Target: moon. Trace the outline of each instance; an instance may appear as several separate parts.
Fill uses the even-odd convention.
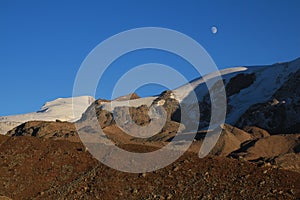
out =
[[[218,30],[216,26],[212,26],[214,27],[211,27],[211,31],[214,35],[215,34],[219,31]]]

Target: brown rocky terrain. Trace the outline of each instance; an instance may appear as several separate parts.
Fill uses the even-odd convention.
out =
[[[177,161],[166,168],[153,172],[142,174],[133,174],[116,171],[100,163],[92,157],[80,142],[76,132],[71,137],[69,133],[74,132],[74,125],[66,122],[46,122],[36,121],[23,124],[9,132],[10,137],[0,136],[1,180],[0,194],[16,199],[29,199],[33,198],[40,199],[124,199],[180,199],[184,198],[221,199],[239,198],[248,199],[252,197],[270,199],[295,199],[300,196],[300,191],[296,190],[300,187],[299,154],[299,135],[276,135],[270,136],[267,131],[256,127],[248,127],[243,130],[224,124],[222,133],[217,143],[211,152],[209,157],[200,160],[197,155],[206,131],[198,131],[194,142],[187,153]],[[174,134],[167,132],[162,132],[151,139],[141,139],[130,137],[113,124],[104,128],[105,133],[120,147],[127,150],[137,152],[146,152],[155,150],[165,145]],[[178,126],[174,125],[172,129],[176,130]],[[167,126],[166,130],[173,130]]]
[[[267,131],[257,127],[245,127],[245,131],[227,124],[222,127],[222,132],[216,144],[209,154],[212,156],[220,156],[224,157],[228,156],[234,158],[246,160],[257,164],[266,163],[282,168],[292,170],[300,173],[300,153],[299,149],[300,145],[300,134],[270,135]],[[73,142],[81,142],[74,124],[67,122],[54,122],[32,121],[21,125],[8,132],[8,136],[16,137],[19,136],[31,136],[44,139],[61,140],[65,140]],[[117,146],[126,148],[129,145],[137,145],[148,146],[157,149],[164,146],[173,139],[177,132],[180,124],[174,121],[168,121],[161,131],[157,134],[145,139],[134,137],[127,134],[112,121],[109,125],[104,127],[103,130],[108,138],[114,142]],[[143,106],[132,110],[134,120],[136,116],[143,116],[135,122],[141,125],[149,121],[149,117],[144,113],[148,110]],[[198,148],[202,143],[205,135],[210,133],[212,131],[199,131],[195,137],[195,144],[188,150],[197,154]],[[93,133],[97,131],[91,127],[85,127],[87,131]],[[181,141],[185,141],[183,137]]]
[[[153,172],[138,174],[119,172],[100,163],[89,154],[81,144],[62,140],[57,141],[53,140],[33,137],[11,137],[1,136],[0,155],[1,159],[0,194],[14,199],[193,199],[197,198],[206,199],[295,199],[300,197],[300,177],[299,173],[278,169],[271,166],[260,166],[243,161],[222,157],[207,157],[201,160],[194,152],[186,152],[179,160],[167,167]],[[153,150],[153,148],[140,145],[130,145],[125,147],[137,152]]]
[[[279,167],[295,171],[300,172],[300,134],[291,134],[289,135],[274,135],[266,137],[256,140],[252,140],[245,143],[241,145],[239,149],[231,153],[233,157],[250,161],[257,163],[263,163],[267,162],[276,166]]]
[[[48,138],[56,140],[66,140],[76,142],[80,142],[76,129],[73,123],[67,122],[56,121],[56,122],[34,121],[30,121],[20,125],[9,131],[8,131],[7,135],[15,137],[16,136],[30,136],[42,138]]]

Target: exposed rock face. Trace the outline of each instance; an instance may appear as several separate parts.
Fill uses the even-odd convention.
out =
[[[90,119],[94,117],[95,114],[98,117],[100,126],[103,128],[104,128],[112,124],[113,122],[113,116],[111,112],[101,109],[101,105],[104,103],[106,103],[110,102],[109,100],[99,99],[92,103],[82,115],[81,119],[78,121],[85,121]]]
[[[100,125],[103,129],[104,128],[112,124],[113,124],[113,117],[112,113],[109,112],[105,110],[100,109],[96,111],[96,114],[99,120]]]
[[[122,101],[129,100],[138,99],[141,97],[139,96],[135,93],[130,93],[130,94],[116,98],[116,99],[113,100],[118,101]]]
[[[202,99],[198,97],[199,102],[198,102],[200,114],[199,128],[197,129],[201,130],[203,128],[204,128],[208,127],[212,119],[212,111],[213,105],[215,110],[221,110],[226,106],[226,90],[224,91],[225,93],[220,92],[220,91],[225,84],[226,81],[224,79],[218,81],[213,84],[209,90],[210,91],[204,90],[205,94]],[[215,119],[219,119],[222,118],[221,113],[216,112],[215,115],[219,115],[220,116],[215,116]],[[211,123],[218,126],[221,124],[219,123]],[[224,122],[225,121],[221,122],[224,123]]]
[[[263,103],[256,104],[250,107],[241,117],[238,121],[236,125],[239,127],[244,127],[250,125],[257,126],[267,130],[272,134],[287,133],[300,133],[300,83],[300,69],[297,72],[290,75],[288,80],[273,94],[271,101]]]
[[[182,121],[181,120],[181,112],[180,105],[172,91],[165,91],[157,98],[153,101],[152,106],[162,106],[167,113],[167,120],[178,122]]]
[[[270,134],[265,130],[258,127],[252,126],[247,126],[249,127],[245,127],[243,130],[251,134],[252,138],[254,139],[258,139],[270,136]]]
[[[199,103],[198,101],[200,112],[200,116],[199,129],[201,129],[209,126],[211,120],[211,116],[212,106],[215,106],[215,109],[218,110],[220,106],[227,106],[227,113],[233,112],[233,106],[229,104],[230,100],[230,97],[239,94],[243,89],[247,90],[246,89],[253,84],[256,78],[255,73],[245,74],[247,73],[239,73],[228,80],[224,79],[216,82],[210,87],[208,92],[208,88],[204,88],[201,92],[206,94],[203,96],[198,97]],[[226,98],[219,90],[225,85],[225,92]],[[217,119],[222,117],[216,117]],[[214,98],[213,100],[210,98]],[[180,113],[180,109],[178,112]]]
[[[119,132],[121,131],[115,127],[116,123],[122,126],[121,129],[126,132],[135,132],[142,135],[149,131],[156,133],[157,135],[152,135],[147,139],[139,139],[134,137],[130,138],[135,141],[165,141],[171,137],[173,137],[177,132],[182,130],[184,126],[180,125],[176,120],[180,121],[180,113],[178,113],[179,107],[179,103],[174,97],[171,91],[167,91],[153,101],[149,106],[145,105],[141,105],[136,107],[124,106],[117,106],[113,107],[111,111],[105,110],[103,105],[110,102],[99,100],[94,102],[87,110],[83,115],[79,123],[83,124],[86,133],[93,132],[93,127],[89,123],[90,120],[95,114],[102,129],[111,132],[110,126],[115,126],[114,131]],[[139,129],[139,127],[143,127],[149,125],[151,130],[144,129]],[[162,118],[167,121],[161,120]]]
[[[240,144],[240,147],[236,150],[231,152],[228,156],[231,157],[249,161],[261,165],[273,165],[273,167],[277,167],[298,172],[300,172],[300,134],[271,135],[266,131],[260,128],[251,126],[253,127],[246,127],[245,130],[251,135],[251,139],[244,142]]]
[[[232,152],[239,149],[242,143],[249,141],[253,139],[252,135],[244,131],[230,125],[226,124],[222,127],[222,131],[220,136],[216,144],[213,148],[209,154],[211,155],[218,156],[226,156],[230,154]],[[212,131],[208,131],[208,133],[199,132],[196,136],[196,140],[199,140],[202,144],[205,135],[210,134],[210,132],[214,132]]]
[[[291,134],[289,135],[274,135],[267,137],[251,141],[251,142],[243,144],[240,149],[233,153],[232,155],[239,157],[241,157],[246,160],[250,160],[255,161],[261,159],[268,160],[276,158],[276,157],[291,153],[299,154],[300,150],[299,152],[300,140],[300,134]]]
[[[136,124],[141,125],[149,123],[150,119],[148,115],[149,109],[147,105],[143,105],[135,107],[121,106],[117,106],[110,111],[103,108],[103,105],[111,102],[112,101],[101,99],[99,99],[89,106],[87,110],[83,113],[82,118],[79,120],[82,122],[87,121],[96,116],[102,129],[114,124],[115,124],[114,116],[124,122],[130,120],[128,119],[132,119]],[[138,99],[139,97],[134,92],[133,94],[127,95],[121,98],[116,99],[115,101],[125,101],[129,100],[126,98],[134,99]],[[129,109],[129,113],[125,112],[125,109]]]
[[[143,126],[149,124],[151,120],[148,113],[149,113],[149,108],[145,105],[143,105],[136,108],[134,107],[116,107],[114,110],[114,116],[120,120],[123,124],[125,124],[131,121],[140,126]],[[126,112],[126,108],[128,108],[128,112]],[[100,117],[99,119],[101,119]]]
[[[75,142],[79,142],[80,140],[79,138],[76,130],[74,124],[67,122],[61,122],[57,121],[55,122],[35,121],[31,121],[22,124],[9,131],[6,135],[14,137],[19,136],[31,136],[41,138],[47,138],[57,140],[67,140]]]
[[[237,127],[242,127],[250,125],[257,126],[265,129],[269,131],[270,133],[275,134],[285,133],[288,132],[287,128],[287,123],[289,123],[287,120],[288,117],[286,112],[288,108],[286,104],[280,103],[282,104],[273,105],[273,101],[265,103],[257,104],[251,107],[242,116],[237,123]]]
[[[296,99],[300,96],[300,86],[299,88],[300,80],[300,70],[298,70],[294,73],[290,74],[289,79],[277,90],[273,96],[275,98],[279,100],[280,101],[287,101],[291,100],[292,101]]]
[[[240,73],[242,74],[239,74],[230,79],[230,80],[226,86],[226,93],[228,97],[238,93],[243,89],[247,88],[248,87],[253,84],[254,80],[255,82],[256,77],[254,73],[248,74]]]

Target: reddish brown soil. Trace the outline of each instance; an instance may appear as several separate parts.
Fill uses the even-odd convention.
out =
[[[263,199],[293,199],[300,198],[300,174],[271,167],[259,167],[248,162],[222,157],[208,157],[200,160],[195,153],[188,152],[174,163],[167,167],[154,172],[142,174],[133,174],[116,171],[94,160],[81,144],[62,140],[57,141],[53,140],[33,137],[10,137],[0,136],[0,169],[1,173],[0,180],[0,194],[14,199]],[[141,145],[127,145],[126,149],[139,152],[153,150],[153,148]]]

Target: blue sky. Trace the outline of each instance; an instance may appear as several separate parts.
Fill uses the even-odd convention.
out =
[[[300,1],[295,0],[283,1],[274,0],[266,1],[161,1],[156,0],[146,1],[51,1],[27,1],[0,0],[0,83],[1,87],[0,110],[0,116],[35,111],[45,102],[60,97],[68,97],[72,95],[73,84],[77,71],[84,59],[92,49],[102,41],[115,34],[133,28],[155,26],[169,28],[183,33],[191,37],[200,43],[212,57],[219,68],[244,65],[259,65],[292,60],[300,56]],[[156,62],[170,65],[182,69],[182,73],[190,80],[198,76],[185,61],[165,52],[145,51],[117,60],[104,80],[106,87],[98,89],[96,97],[108,98],[116,80],[131,67],[148,62]],[[149,87],[140,90],[141,95],[159,92],[159,87]],[[218,27],[218,34],[212,34],[210,28],[214,25]]]

